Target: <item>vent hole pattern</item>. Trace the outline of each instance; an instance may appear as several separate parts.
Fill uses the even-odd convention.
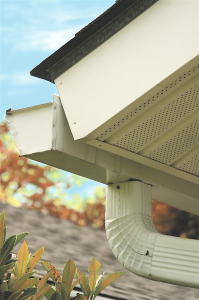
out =
[[[180,169],[189,173],[195,174],[195,175],[199,176],[199,154],[196,154],[196,155],[188,160],[187,161],[187,162],[183,164],[184,165],[177,167]]]
[[[127,115],[121,119],[97,137],[97,140],[103,141],[105,140],[119,129],[137,117],[142,113],[147,110],[150,106],[156,103],[162,98],[166,96],[173,91],[172,90],[172,89],[177,87],[183,83],[181,82],[187,80],[190,78],[197,72],[195,71],[199,68],[199,64],[195,67],[182,76],[181,76],[173,82],[160,91],[155,95],[153,96],[137,107]],[[134,151],[136,150],[132,150],[130,151]]]
[[[192,123],[168,141],[163,144],[151,153],[150,153],[148,157],[152,158],[152,159],[163,163],[169,165],[171,164],[181,156],[187,151],[191,149],[199,143],[199,137],[198,135],[199,123],[197,119],[196,121]]]
[[[154,140],[170,129],[184,118],[186,117],[196,109],[199,107],[199,87],[196,85],[184,94],[169,103],[164,107],[144,122],[134,128],[129,132],[114,143],[116,146],[127,150],[136,153],[142,150],[146,145]]]

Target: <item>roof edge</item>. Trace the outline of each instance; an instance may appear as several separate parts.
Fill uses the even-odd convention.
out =
[[[54,83],[54,80],[64,72],[75,64],[111,37],[155,3],[160,0],[121,0],[118,1],[102,14],[78,32],[76,33],[74,38],[73,38],[52,54],[43,61],[40,64],[30,71],[31,76],[34,76]]]

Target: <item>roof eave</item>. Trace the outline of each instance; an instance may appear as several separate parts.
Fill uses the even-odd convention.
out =
[[[54,83],[54,79],[56,78],[88,54],[95,49],[120,30],[130,22],[137,17],[146,10],[158,0],[121,0],[118,1],[102,14],[86,26],[76,34],[74,38],[69,41],[40,63],[40,64],[30,71],[31,76],[34,76]]]

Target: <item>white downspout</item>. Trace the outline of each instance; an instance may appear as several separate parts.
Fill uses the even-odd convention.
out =
[[[151,205],[152,195],[152,187],[139,181],[132,181],[118,184],[112,184],[107,187],[106,227],[106,232],[109,244],[114,254],[117,258],[127,269],[136,274],[149,279],[164,282],[192,287],[199,288],[199,241],[162,235],[155,229],[152,218],[152,209]]]

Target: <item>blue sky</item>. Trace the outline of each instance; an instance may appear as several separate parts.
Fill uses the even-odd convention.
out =
[[[82,0],[11,0],[0,0],[1,20],[1,49],[0,94],[0,121],[4,118],[4,111],[9,108],[18,109],[51,101],[53,93],[58,95],[55,85],[46,81],[29,76],[30,70],[68,41],[73,38],[76,32],[86,25],[103,12],[115,2],[114,0],[92,0],[88,1]]]
[[[113,4],[116,0],[92,0],[88,1],[82,0],[11,0],[0,0],[1,22],[1,38],[0,57],[1,61],[0,70],[0,121],[3,121],[5,110],[10,108],[17,109],[36,105],[52,101],[52,94],[58,94],[55,85],[44,80],[31,77],[29,73],[34,67],[68,41],[74,37],[75,33],[102,13]],[[80,194],[91,195],[90,186],[93,190],[97,186],[102,186],[104,185],[88,180],[86,184],[76,191]],[[73,192],[77,189],[74,187]]]

